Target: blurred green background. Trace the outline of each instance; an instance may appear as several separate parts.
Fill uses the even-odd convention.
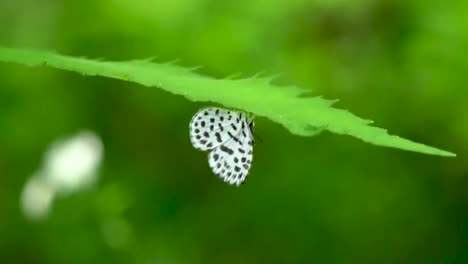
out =
[[[246,77],[264,71],[268,74],[281,73],[278,84],[297,84],[329,99],[340,98],[336,106],[372,120],[392,133],[457,153],[458,158],[443,158],[372,146],[352,138],[324,133],[315,137],[298,137],[266,119],[257,117],[256,132],[264,141],[255,146],[254,164],[245,184],[238,188],[223,183],[209,170],[206,154],[192,148],[188,135],[188,124],[195,111],[208,104],[195,103],[158,89],[100,77],[88,77],[48,68],[30,68],[0,62],[0,263],[468,263],[468,91],[466,87],[468,80],[468,1],[404,0],[170,0],[19,0],[0,2],[0,45],[55,50],[68,55],[115,60],[155,57],[161,62],[179,59],[182,66],[204,66],[198,72],[220,78],[240,72]],[[46,149],[56,139],[76,133],[84,129],[94,131],[102,140],[104,155],[95,186],[55,198],[47,218],[33,219],[25,214],[20,202],[27,181],[41,167]]]

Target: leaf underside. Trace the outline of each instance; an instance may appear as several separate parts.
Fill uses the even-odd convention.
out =
[[[334,101],[316,97],[303,96],[308,91],[295,86],[278,86],[271,83],[273,78],[255,77],[240,79],[216,79],[196,73],[191,69],[185,68],[172,63],[155,63],[150,60],[137,60],[121,62],[107,62],[60,55],[52,52],[22,49],[0,47],[0,61],[18,63],[30,66],[47,66],[93,76],[103,76],[137,83],[146,86],[159,88],[174,94],[181,95],[192,101],[209,102],[215,102],[230,108],[240,109],[267,118],[284,126],[293,134],[304,136],[311,136],[320,133],[323,129],[334,133],[350,135],[372,144],[428,154],[452,157],[453,153],[418,143],[393,135],[389,135],[385,129],[372,126],[372,121],[360,118],[345,110],[331,107]]]

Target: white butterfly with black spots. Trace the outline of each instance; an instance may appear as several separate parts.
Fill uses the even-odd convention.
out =
[[[229,184],[238,186],[243,183],[250,170],[253,156],[253,147],[254,143],[253,134],[254,123],[253,118],[246,115],[245,113],[213,107],[208,107],[200,110],[194,115],[189,125],[190,137],[193,146],[197,149],[209,152],[208,157],[209,165],[213,172]]]

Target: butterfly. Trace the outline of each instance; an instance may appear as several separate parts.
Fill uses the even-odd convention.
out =
[[[238,186],[243,183],[250,170],[252,162],[254,140],[253,135],[254,123],[253,118],[242,112],[234,111],[215,107],[201,108],[192,118],[189,125],[190,138],[193,146],[197,149],[208,152],[208,163],[213,172],[226,182],[232,185]]]

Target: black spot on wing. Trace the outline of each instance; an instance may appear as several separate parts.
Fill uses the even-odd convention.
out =
[[[217,133],[216,131],[215,136],[218,143],[222,143],[222,140],[221,135],[218,131]]]
[[[236,142],[240,144],[240,142],[238,138],[234,136],[231,132],[228,132],[228,135]]]
[[[233,150],[223,145],[221,145],[220,148],[220,150],[224,152],[230,154],[228,155],[232,155],[234,152]]]

